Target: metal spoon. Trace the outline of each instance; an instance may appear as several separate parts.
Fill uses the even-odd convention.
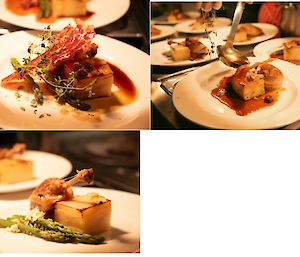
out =
[[[233,47],[233,43],[242,14],[245,7],[245,3],[239,2],[238,2],[234,15],[233,22],[231,28],[231,30],[226,43],[225,45],[218,45],[217,47],[217,51],[219,58],[222,62],[228,66],[232,67],[237,68],[242,65],[248,64],[250,63],[246,56],[245,56],[240,52],[234,48]]]

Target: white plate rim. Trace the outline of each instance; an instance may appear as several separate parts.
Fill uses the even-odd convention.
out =
[[[182,13],[187,14],[191,16],[191,18],[189,18],[181,20],[171,21],[167,21],[167,16],[165,15],[161,15],[157,17],[155,17],[150,21],[154,24],[174,25],[179,23],[184,22],[188,20],[196,19],[196,18],[200,17],[200,12],[192,11],[187,11],[189,12],[184,12]]]
[[[281,106],[277,105],[280,101],[271,107],[260,110],[246,116],[238,116],[233,110],[221,103],[210,95],[211,89],[215,88],[222,77],[220,74],[227,76],[234,73],[235,69],[225,66],[221,61],[217,61],[204,66],[192,72],[180,81],[176,86],[173,92],[172,100],[174,106],[179,113],[196,124],[213,129],[221,129],[238,130],[243,129],[247,130],[268,129],[274,129],[279,128],[294,122],[300,119],[300,105],[300,82],[297,81],[296,76],[298,67],[291,63],[287,63],[281,60],[276,60],[271,63],[280,68],[285,76],[284,82],[291,84],[292,88],[295,92],[287,92],[294,98],[292,103],[284,103],[290,106],[280,111]],[[213,88],[207,88],[207,91],[202,90],[200,84],[206,80],[213,78],[213,76],[218,83],[209,86]],[[249,57],[251,63],[265,60],[265,59],[257,57]],[[196,83],[196,78],[200,74],[205,74],[206,78],[201,79]],[[202,106],[199,99],[195,99],[199,95],[206,105]],[[192,104],[192,108],[187,107],[188,103]],[[190,99],[191,94],[194,99]],[[281,92],[282,94],[288,90]],[[271,116],[269,112],[273,113]]]
[[[207,28],[207,30],[203,29],[197,30],[193,30],[189,29],[189,26],[197,20],[195,19],[191,20],[180,23],[174,26],[176,31],[185,33],[190,34],[196,34],[205,33],[205,31],[209,32],[217,30],[223,27],[225,27],[231,24],[231,19],[224,17],[215,17],[217,26],[211,27],[212,28]]]
[[[253,38],[255,39],[247,41],[241,42],[234,42],[234,45],[239,46],[246,45],[250,45],[264,41],[269,39],[272,38],[277,35],[278,31],[278,29],[275,25],[266,23],[248,23],[256,26],[264,31],[265,29],[270,30],[270,33],[255,37]],[[226,38],[225,34],[228,35],[231,28],[231,26],[227,26],[216,31],[217,35],[214,33],[210,33],[210,34],[212,40],[217,40],[223,43],[222,44],[222,45],[226,44],[226,41],[224,41]]]
[[[72,187],[75,195],[82,195],[91,192],[97,193],[111,200],[112,206],[112,216],[111,218],[112,230],[123,233],[122,235],[109,237],[109,233],[103,233],[104,236],[108,235],[107,240],[104,245],[65,244],[61,244],[52,242],[48,242],[42,239],[22,234],[18,234],[2,231],[5,229],[0,229],[0,237],[9,241],[10,237],[15,244],[16,240],[24,241],[24,246],[28,246],[15,252],[29,253],[37,252],[42,253],[58,252],[63,253],[90,252],[99,253],[110,252],[115,253],[120,252],[135,252],[139,251],[140,231],[140,195],[118,190],[100,188],[86,187],[88,188],[78,187]],[[0,218],[6,218],[14,214],[26,214],[24,213],[15,213],[19,209],[23,210],[29,208],[29,200],[16,200],[14,204],[15,207],[6,208],[2,208],[0,212]],[[5,245],[1,244],[0,248],[1,253]],[[42,250],[43,248],[52,250],[47,252]],[[35,244],[34,251],[30,250],[33,249],[31,244]],[[126,250],[117,249],[117,247],[125,249]],[[13,252],[15,251],[4,251],[5,252]],[[124,214],[120,212],[124,210]],[[126,217],[131,213],[131,216]]]
[[[169,36],[175,33],[176,31],[173,26],[163,25],[153,25],[153,27],[161,30],[161,33],[159,35],[153,36],[152,35],[151,40],[156,40],[164,38]]]
[[[21,159],[32,160],[34,164],[34,173],[35,179],[8,185],[0,185],[0,193],[8,193],[22,191],[33,188],[39,185],[43,181],[47,178],[52,176],[60,178],[63,178],[70,174],[73,166],[69,160],[61,156],[52,153],[34,150],[26,150],[23,155],[20,156]],[[41,160],[42,157],[43,163]],[[51,175],[48,173],[51,172]]]
[[[43,130],[52,129],[116,129],[149,129],[150,95],[150,88],[149,84],[150,78],[149,62],[150,58],[148,54],[130,45],[112,38],[97,34],[93,41],[99,45],[98,56],[105,59],[118,67],[126,73],[129,78],[133,81],[138,91],[139,95],[138,99],[134,102],[114,112],[105,115],[106,121],[97,123],[85,123],[70,117],[56,117],[56,122],[49,122],[51,119],[41,121],[37,118],[31,115],[34,113],[24,115],[36,121],[30,123],[26,120],[22,120],[18,122],[9,123],[4,119],[16,115],[22,117],[26,111],[20,114],[20,110],[12,110],[0,103],[0,108],[6,111],[3,118],[0,114],[0,126],[5,129],[9,130],[16,129],[45,129]],[[3,45],[11,46],[0,58],[0,62],[4,62],[5,58],[14,57],[20,51],[25,54],[28,46],[28,42],[32,41],[36,38],[37,32],[20,31],[8,34],[0,37],[0,43]],[[40,110],[47,112],[46,107],[55,111],[54,102],[49,106],[39,106]],[[1,93],[13,96],[11,91],[0,87]],[[9,72],[4,75],[2,70],[0,80],[10,74],[13,70],[9,68]],[[73,126],[66,125],[66,120],[73,122]],[[21,103],[26,105],[26,101],[21,99]],[[128,66],[128,58],[132,61]],[[130,114],[131,110],[134,113]],[[9,65],[9,58],[7,65]],[[28,94],[26,95],[30,98]]]
[[[198,59],[194,61],[190,60],[180,61],[177,62],[173,61],[164,63],[158,60],[162,59],[160,60],[165,60],[169,59],[165,57],[155,58],[155,56],[159,56],[161,53],[161,56],[164,51],[168,51],[168,47],[167,40],[163,40],[165,41],[162,41],[151,43],[150,47],[151,57],[151,65],[164,66],[170,66],[168,67],[175,66],[189,66],[201,63],[208,62],[217,58],[218,58],[218,56],[215,48],[214,46],[214,51],[211,55],[207,55],[202,59]],[[199,41],[206,45],[210,50],[211,48],[211,43],[209,39],[205,38],[199,38]],[[187,38],[175,38],[177,39],[172,39],[177,42],[181,42],[185,40]],[[152,53],[155,52],[155,54]]]
[[[96,28],[104,26],[109,24],[119,19],[126,14],[130,6],[130,0],[111,0],[109,6],[105,1],[97,0],[89,0],[87,6],[89,10],[96,13],[90,18],[85,21],[89,24],[93,24]],[[32,29],[39,30],[43,30],[49,24],[35,21],[35,15],[28,15],[23,17],[14,14],[7,10],[5,4],[5,0],[0,0],[0,16],[3,21],[19,26]],[[70,23],[75,26],[75,22],[73,18],[63,18],[58,20],[51,24],[51,29],[54,31],[59,31],[61,30]],[[105,17],[104,19],[102,13],[96,10],[104,10],[106,11],[104,13]],[[114,8],[115,4],[119,8]],[[115,1],[112,5],[111,1]]]
[[[270,54],[282,48],[282,44],[293,40],[300,40],[300,37],[287,37],[283,38],[277,38],[268,40],[264,42],[260,43],[255,46],[253,50],[253,54],[258,57],[270,57]]]

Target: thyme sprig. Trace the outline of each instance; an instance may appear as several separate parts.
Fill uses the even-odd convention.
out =
[[[90,84],[80,88],[76,87],[77,81],[75,73],[71,71],[69,78],[65,79],[60,77],[56,77],[49,71],[49,67],[54,62],[49,59],[47,54],[52,50],[55,54],[59,54],[55,50],[56,45],[55,42],[55,37],[49,24],[44,30],[37,40],[30,42],[27,50],[28,56],[23,59],[23,64],[18,66],[16,69],[22,77],[29,78],[34,82],[32,78],[37,76],[43,80],[44,82],[53,87],[53,89],[56,94],[55,98],[58,100],[63,99],[68,103],[75,107],[80,109],[81,106],[83,106],[82,110],[87,110],[91,107],[88,105],[83,103],[77,99],[74,99],[76,90],[85,90],[89,92],[89,97],[93,96],[92,95],[92,86],[96,83],[97,79],[93,80]],[[43,95],[41,90],[36,86],[32,87],[35,97],[32,103],[31,107],[36,107],[36,103],[41,104],[43,103]],[[32,61],[37,57],[39,58],[37,63],[32,64]]]
[[[213,9],[208,13],[207,19],[205,19],[203,23],[208,25],[212,24],[212,26],[214,26],[216,19],[216,11],[217,10]],[[212,41],[210,32],[205,27],[205,34],[206,36],[209,40],[211,44],[211,48],[209,52],[209,56],[212,56],[210,55],[214,54],[216,45],[215,46],[215,42]],[[200,10],[202,17],[206,14],[205,13],[202,9]],[[217,31],[212,31],[211,33],[215,34],[217,37]]]

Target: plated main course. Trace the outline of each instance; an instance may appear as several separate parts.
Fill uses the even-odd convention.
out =
[[[72,188],[73,185],[81,181],[89,184],[93,182],[94,177],[93,168],[79,170],[73,178],[66,179],[54,178],[49,178],[45,180],[33,191],[29,197],[28,210],[28,214],[17,214],[5,219],[0,219],[0,227],[5,228],[6,232],[19,233],[23,233],[32,236],[38,237],[48,241],[64,243],[104,244],[105,238],[99,234],[111,230],[111,200],[92,192],[85,195],[74,195]]]
[[[67,114],[76,110],[82,111],[79,118],[97,122],[101,122],[101,115],[116,110],[137,100],[137,90],[134,84],[128,76],[118,67],[97,56],[98,50],[98,44],[91,42],[96,36],[93,26],[85,24],[82,20],[76,19],[76,26],[67,25],[58,35],[53,33],[50,26],[46,27],[38,40],[29,43],[27,50],[28,56],[23,56],[23,61],[21,64],[15,57],[11,58],[11,63],[16,71],[1,80],[1,87],[16,92],[16,99],[21,97],[20,92],[25,92],[33,95],[31,106],[37,111],[38,106],[43,105],[46,99],[54,99],[58,107],[62,107]],[[114,98],[116,93],[119,99],[117,106]],[[112,94],[113,87],[117,90]],[[45,115],[51,116],[51,113],[46,113]],[[102,102],[101,99],[107,99]]]
[[[36,15],[36,20],[40,22],[51,22],[55,21],[58,17],[75,17],[73,18],[79,17],[83,18],[91,16],[93,13],[89,12],[87,6],[88,0],[63,0],[65,1],[57,0],[6,0],[6,8],[13,13],[17,15],[23,16],[31,13]]]
[[[292,41],[285,42],[280,49],[272,53],[271,53],[270,57],[272,58],[276,58],[294,63],[295,64],[300,65],[300,40],[290,40]]]
[[[215,15],[211,14],[207,12],[202,12],[200,17],[193,22],[189,25],[193,30],[201,30],[213,27],[215,22]]]
[[[32,160],[28,160],[23,157],[23,153],[26,151],[27,145],[22,143],[16,143],[11,149],[7,148],[0,148],[0,185],[8,185],[29,180],[34,179],[34,173],[33,171],[34,163]]]
[[[212,90],[211,95],[215,98],[235,111],[237,115],[244,116],[264,108],[274,105],[278,100],[279,96],[279,92],[285,90],[282,86],[284,76],[280,69],[269,63],[275,60],[273,59],[269,59],[262,62],[257,62],[252,65],[241,65],[232,76],[223,77],[216,88]]]
[[[180,21],[185,20],[191,18],[188,14],[184,13],[180,10],[179,9],[175,9],[170,12],[165,14],[167,18],[167,19],[169,22]]]
[[[204,56],[208,54],[209,54],[209,49],[201,42],[200,42],[198,38],[192,38],[188,37],[184,41],[180,42],[177,42],[171,39],[167,40],[167,42],[170,47],[170,51],[166,52],[163,53],[163,55],[170,57],[175,61],[194,60],[200,58],[200,60]]]
[[[105,60],[96,57],[98,46],[90,41],[96,36],[93,27],[85,24],[78,18],[76,27],[68,26],[57,35],[54,35],[48,26],[41,36],[41,41],[38,43],[30,43],[28,50],[29,56],[22,59],[24,63],[22,66],[15,58],[11,58],[11,62],[16,71],[1,81],[1,86],[8,89],[30,91],[31,88],[34,95],[34,100],[33,104],[43,104],[43,94],[50,94],[55,95],[56,99],[65,101],[74,107],[87,111],[92,107],[78,100],[101,97],[110,95],[110,91],[113,83],[113,72]]]
[[[237,29],[236,36],[235,34],[234,42],[243,42],[248,41],[255,37],[259,36],[263,34],[263,30],[256,26],[252,24],[248,23],[243,23],[245,24],[240,24]]]

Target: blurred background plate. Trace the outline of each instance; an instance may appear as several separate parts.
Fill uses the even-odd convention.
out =
[[[263,34],[259,36],[254,37],[250,40],[249,40],[242,42],[234,42],[234,45],[249,45],[261,42],[272,38],[276,36],[278,32],[278,28],[274,25],[265,23],[250,23],[253,25],[259,28],[263,31]],[[211,35],[211,40],[214,41],[214,40],[222,42],[224,46],[231,29],[231,26],[228,27],[221,28],[217,30],[216,29],[216,33],[213,32],[209,35]]]
[[[175,25],[175,30],[179,32],[195,34],[204,33],[207,31],[214,31],[227,26],[231,24],[231,19],[223,17],[216,17],[215,19],[214,26],[212,27],[206,28],[204,27],[200,29],[193,29],[193,27],[191,25],[197,20],[191,20],[183,22],[179,24]]]
[[[278,50],[283,49],[283,44],[289,42],[294,41],[292,40],[300,41],[300,37],[287,37],[283,38],[278,38],[269,40],[261,43],[255,46],[253,50],[253,54],[258,57],[262,57],[269,58],[271,54],[277,51]]]
[[[163,25],[153,25],[153,28],[160,30],[160,33],[156,35],[151,36],[151,40],[156,40],[161,39],[165,37],[169,36],[175,33],[176,31],[173,26]],[[152,30],[152,27],[151,28]]]
[[[101,0],[90,0],[87,5],[88,11],[95,13],[92,16],[85,20],[86,23],[93,25],[97,28],[103,26],[107,25],[117,20],[123,16],[128,10],[130,6],[130,0],[113,0],[109,1]],[[0,19],[9,23],[27,28],[39,30],[43,30],[50,23],[36,21],[36,18],[34,14],[24,16],[20,16],[13,13],[8,10],[5,4],[5,0],[0,0]],[[70,23],[73,25],[75,24],[75,18],[60,18],[50,25],[53,31],[59,31],[61,30]]]
[[[182,13],[187,15],[191,18],[181,19],[183,20],[178,20],[168,21],[167,15],[162,15],[155,17],[152,19],[152,23],[157,24],[164,24],[173,25],[192,19],[196,19],[200,17],[200,12],[198,11],[190,11]]]
[[[34,163],[34,179],[32,180],[22,182],[8,185],[0,185],[0,193],[4,193],[15,192],[29,189],[37,187],[41,182],[50,177],[56,177],[63,178],[72,172],[72,165],[70,161],[58,155],[46,152],[29,150],[26,150],[21,158],[23,159],[32,160]]]
[[[95,178],[92,186],[82,182],[75,185],[80,186],[89,186],[113,189],[121,190],[139,194],[140,176],[139,168],[140,146],[140,131],[18,131],[16,132],[4,132],[0,133],[0,148],[11,148],[16,142],[27,144],[27,149],[38,151],[46,152],[61,156],[65,158],[72,163],[72,172],[67,176],[69,177],[77,174],[77,170],[92,168],[94,169]]]
[[[199,38],[199,41],[205,45],[210,51],[211,54],[204,55],[204,57],[202,58],[196,58],[195,60],[191,60],[175,61],[170,57],[165,56],[164,53],[169,52],[170,50],[170,46],[166,40],[153,43],[150,45],[151,57],[151,65],[164,66],[187,66],[194,65],[199,63],[208,62],[217,58],[218,58],[216,47],[217,43],[215,43],[212,47],[212,44],[210,40],[206,38]],[[186,39],[184,38],[177,38],[172,41],[178,42],[178,43],[182,42]]]

